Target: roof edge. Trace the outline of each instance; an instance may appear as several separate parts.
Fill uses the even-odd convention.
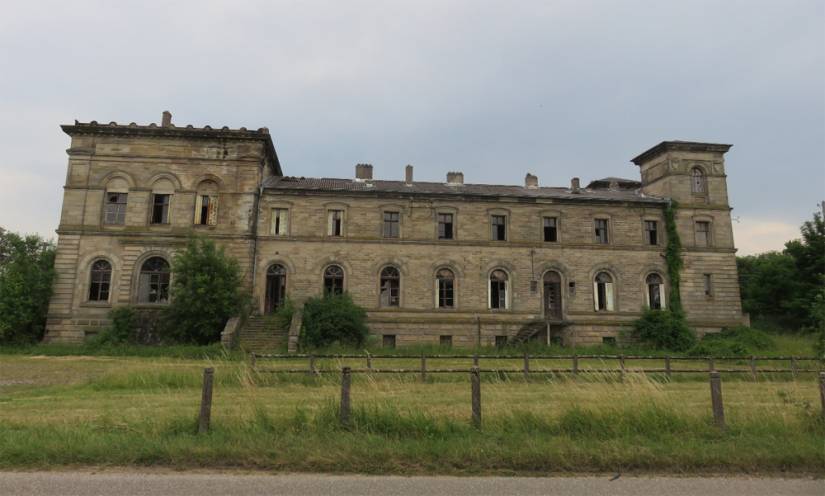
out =
[[[663,141],[638,155],[630,161],[636,165],[639,166],[657,156],[664,153],[671,151],[708,152],[726,153],[733,145],[731,144],[723,144],[700,142],[696,142],[672,140],[673,141]]]

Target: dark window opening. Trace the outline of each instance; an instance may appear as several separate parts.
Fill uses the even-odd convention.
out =
[[[662,278],[657,274],[651,274],[646,277],[646,282],[648,293],[648,301],[650,309],[659,309],[663,308],[663,302],[662,298],[663,288]]]
[[[400,216],[399,212],[384,212],[383,236],[386,238],[398,238],[400,235]]]
[[[205,195],[200,195],[200,207],[196,224],[201,225],[206,225],[209,223],[210,197]]]
[[[490,280],[490,308],[495,309],[507,309],[507,288],[508,276],[503,270],[496,270],[491,273]]]
[[[438,239],[453,239],[453,214],[449,213],[438,213]]]
[[[506,215],[491,215],[492,240],[501,241],[506,241]]]
[[[557,242],[557,217],[544,217],[543,222],[543,238],[545,242]]]
[[[89,301],[93,301],[104,302],[108,301],[110,288],[112,268],[109,262],[105,260],[98,260],[93,263],[91,270],[89,297]]]
[[[595,306],[597,311],[613,311],[613,284],[612,277],[603,271],[596,276],[595,283],[595,292],[596,304]]]
[[[394,267],[386,267],[381,271],[380,280],[380,305],[383,307],[398,307],[400,303],[400,275],[398,270]]]
[[[396,335],[383,335],[382,338],[382,347],[387,348],[395,348],[396,346]]]
[[[106,193],[106,202],[104,212],[104,223],[112,225],[121,225],[125,224],[125,219],[127,204],[127,193]]]
[[[656,221],[644,221],[647,244],[652,245],[658,245],[658,227]]]
[[[438,308],[452,308],[455,306],[454,291],[454,273],[448,269],[440,269],[437,274]]]
[[[498,348],[502,348],[506,346],[507,344],[507,340],[508,340],[506,335],[499,335],[495,336],[495,346]]]
[[[152,257],[143,263],[139,276],[138,299],[139,303],[166,303],[169,299],[170,269],[168,262],[162,258],[158,257]]]
[[[284,266],[276,264],[269,267],[267,271],[266,282],[265,309],[265,313],[273,313],[284,304],[286,295],[286,270]]]
[[[606,336],[602,338],[602,341],[603,345],[612,347],[616,346],[616,337],[610,336]]]
[[[609,240],[608,235],[608,219],[594,219],[595,231],[595,239],[596,243],[601,244],[608,244]]]
[[[452,335],[441,335],[439,339],[439,343],[441,347],[445,347],[448,348],[452,347]]]
[[[703,274],[703,280],[704,294],[709,297],[713,295],[712,278],[712,274]]]
[[[691,183],[692,193],[697,194],[704,194],[706,190],[706,185],[704,172],[699,168],[697,167],[692,169],[691,174]]]
[[[696,221],[696,245],[700,247],[708,247],[710,244],[710,223],[706,221]]]
[[[328,235],[338,237],[342,236],[342,232],[343,210],[331,210],[329,213],[329,218]]]
[[[168,224],[168,214],[171,194],[154,194],[153,197],[152,216],[151,221],[152,224]]]
[[[336,265],[331,265],[326,268],[324,272],[324,294],[327,296],[331,296],[343,294],[344,290],[344,272],[342,268]]]

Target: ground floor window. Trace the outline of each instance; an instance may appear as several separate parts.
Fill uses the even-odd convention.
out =
[[[507,294],[509,282],[507,273],[502,270],[495,270],[490,274],[489,285],[489,305],[491,309],[504,309],[508,308],[508,301]]]
[[[440,346],[445,347],[452,347],[452,335],[441,335],[439,341]]]
[[[390,335],[386,334],[382,336],[382,346],[385,348],[395,348],[396,346],[396,335]]]
[[[170,269],[168,262],[160,257],[152,257],[145,261],[141,267],[139,276],[138,293],[138,303],[167,303],[169,299]]]
[[[344,271],[340,266],[334,265],[329,265],[324,272],[324,295],[341,295],[344,291]]]
[[[594,281],[594,305],[596,311],[614,311],[614,298],[613,279],[611,275],[605,272],[600,272],[596,277]]]
[[[272,264],[267,271],[266,282],[265,313],[271,313],[277,310],[285,302],[286,284],[286,270],[283,265],[276,264]]]
[[[647,299],[648,307],[652,309],[661,309],[665,307],[664,288],[662,278],[657,274],[651,274],[646,277],[647,295]]]

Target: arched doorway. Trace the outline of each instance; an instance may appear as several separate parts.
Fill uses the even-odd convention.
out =
[[[267,271],[266,280],[265,313],[269,314],[277,310],[284,302],[286,290],[286,270],[282,265],[274,264],[269,267]]]
[[[562,319],[562,305],[561,276],[556,271],[548,271],[543,278],[544,311],[546,318],[555,319]]]

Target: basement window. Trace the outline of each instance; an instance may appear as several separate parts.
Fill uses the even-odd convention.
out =
[[[386,334],[382,336],[382,347],[387,348],[395,348],[396,346],[396,335],[390,335]]]
[[[449,348],[452,347],[452,335],[441,335],[439,339],[439,343],[441,347]]]

